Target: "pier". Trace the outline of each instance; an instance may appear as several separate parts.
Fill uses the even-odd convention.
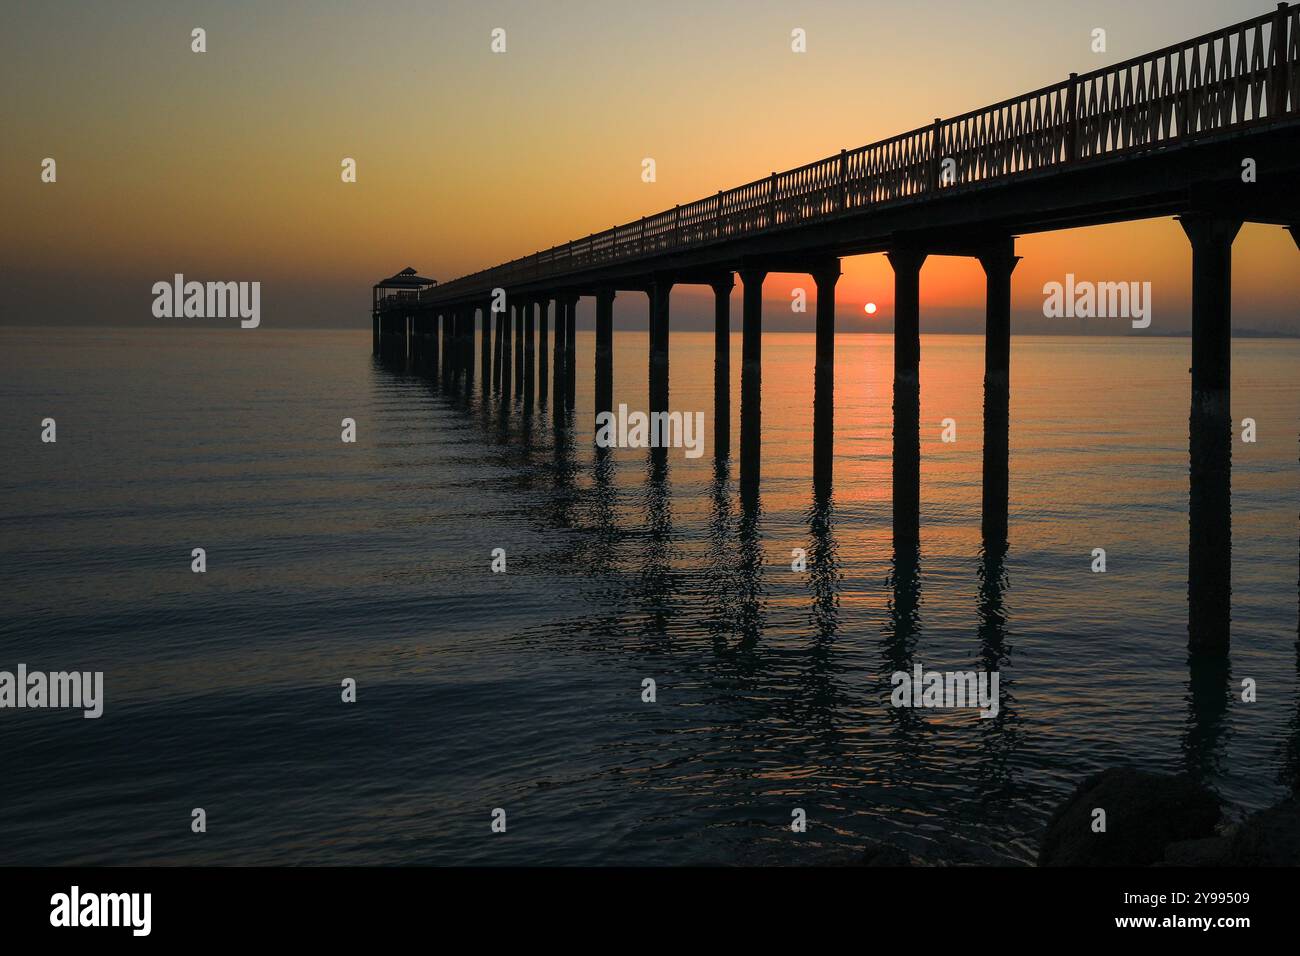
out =
[[[373,350],[377,357],[435,373],[445,380],[504,397],[552,403],[558,420],[573,405],[577,367],[573,318],[580,297],[594,298],[596,327],[594,362],[596,412],[613,411],[613,303],[618,294],[645,295],[649,320],[649,412],[669,410],[670,291],[679,284],[708,285],[715,296],[715,456],[730,456],[730,296],[738,278],[742,286],[740,477],[742,496],[757,494],[761,468],[762,286],[769,273],[807,273],[816,284],[814,395],[814,482],[823,489],[831,482],[836,289],[842,257],[884,252],[894,272],[893,473],[894,537],[901,546],[918,539],[920,526],[920,281],[928,256],[963,256],[978,259],[986,278],[982,532],[992,551],[1006,539],[1009,501],[1011,284],[1017,263],[1017,236],[1156,217],[1178,217],[1186,236],[1192,269],[1188,641],[1193,654],[1225,655],[1230,640],[1231,264],[1233,239],[1246,221],[1287,227],[1300,243],[1300,5],[1283,3],[1264,15],[1027,93],[696,200],[574,241],[439,284],[408,269],[375,285],[372,312]],[[1257,174],[1242,176],[1248,160]]]

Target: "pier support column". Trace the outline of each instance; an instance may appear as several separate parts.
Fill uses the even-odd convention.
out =
[[[835,290],[841,271],[839,259],[835,258],[816,268],[811,274],[816,284],[816,335],[814,387],[814,487],[824,492],[829,490],[833,467],[835,305]]]
[[[372,355],[376,357],[380,356],[380,321],[378,311],[372,312]]]
[[[893,523],[895,542],[919,542],[919,487],[920,483],[919,394],[919,274],[928,254],[912,247],[901,246],[886,253],[895,274],[893,445]]]
[[[524,395],[526,403],[531,404],[534,398],[536,345],[535,338],[535,316],[536,306],[532,300],[528,300],[523,304],[524,316]]]
[[[455,341],[451,338],[455,333],[454,317],[447,313],[446,320],[447,330],[443,334],[442,342],[439,346],[437,341],[439,320],[435,312],[430,326],[435,340],[433,349],[438,355],[444,368],[448,361],[455,363]],[[452,350],[450,355],[443,355],[443,345]]]
[[[565,400],[567,407],[571,409],[575,406],[576,398],[576,308],[579,297],[575,295],[569,295],[566,307],[565,359]]]
[[[442,359],[441,350],[438,349],[438,337],[441,332],[438,313],[434,312],[429,317],[429,370],[436,378]]]
[[[669,396],[669,305],[673,281],[664,277],[656,276],[649,287],[650,322],[649,337],[649,408],[651,412],[668,410]]]
[[[448,312],[449,327],[449,359],[453,377],[459,376],[462,359],[462,318],[459,308],[454,307]]]
[[[595,298],[595,328],[595,414],[604,411],[613,411],[612,381],[613,371],[612,318],[615,290],[611,288],[602,288],[597,290]]]
[[[481,324],[480,359],[482,381],[481,386],[484,391],[490,391],[491,385],[491,354],[492,332],[491,328],[492,316],[489,302],[484,302],[481,306],[482,317]]]
[[[424,364],[427,374],[436,377],[438,357],[437,322],[436,312],[430,311],[424,316]]]
[[[747,267],[740,272],[742,284],[742,363],[741,404],[741,496],[756,502],[760,476],[762,288],[767,271]]]
[[[547,400],[548,394],[548,313],[552,299],[548,296],[539,300],[540,310],[540,324],[537,363],[538,367],[537,372],[539,402],[544,404]]]
[[[447,371],[449,335],[447,330],[448,320],[445,312],[435,311],[435,333],[439,358],[439,368],[440,378],[445,378]]]
[[[458,355],[458,327],[457,314],[455,308],[450,308],[444,313],[443,330],[443,342],[444,366],[448,376],[454,378],[459,360]]]
[[[716,461],[724,461],[729,458],[730,440],[730,365],[730,299],[734,286],[734,275],[728,271],[724,278],[717,279],[710,284],[714,294],[714,343],[715,347],[714,368],[715,375],[714,390],[714,457]]]
[[[1231,572],[1231,445],[1233,434],[1230,408],[1231,290],[1231,247],[1242,221],[1198,213],[1179,217],[1192,247],[1192,390],[1189,429],[1190,475],[1189,520],[1189,650],[1195,653],[1226,654],[1230,645]]]
[[[555,336],[552,359],[553,372],[552,401],[557,420],[561,418],[567,395],[565,360],[566,354],[565,339],[568,327],[567,319],[568,297],[565,293],[555,296]]]
[[[474,359],[475,325],[475,309],[472,304],[463,307],[463,336],[462,352],[464,367],[466,394],[472,387],[474,376]]]
[[[474,351],[476,336],[476,309],[472,304],[464,307],[464,360],[467,378],[472,380],[475,368],[475,358]]]
[[[1011,276],[1020,258],[1014,254],[1014,238],[1009,238],[992,245],[978,257],[986,276],[986,326],[984,396],[984,443],[983,448],[982,537],[987,546],[999,544],[1006,541],[1009,500],[1009,366],[1010,346]]]
[[[454,307],[451,312],[450,317],[452,325],[452,359],[453,381],[458,381],[463,372],[464,360],[463,332],[464,318],[462,308]]]
[[[448,312],[449,332],[449,339],[448,346],[450,367],[453,379],[459,376],[462,359],[462,334],[461,330],[462,320],[459,308],[454,307]]]
[[[501,395],[508,400],[514,393],[512,389],[514,379],[513,372],[514,365],[513,358],[514,351],[513,340],[513,323],[510,305],[505,305],[500,315],[503,328],[502,361],[502,380]]]
[[[454,315],[449,311],[442,311],[439,325],[440,341],[439,345],[441,373],[444,377],[450,374],[455,355],[454,348]]]
[[[514,334],[514,351],[513,358],[514,380],[514,392],[517,397],[522,397],[524,376],[523,303],[516,300],[511,306]]]
[[[490,312],[493,317],[494,331],[492,384],[494,393],[500,393],[502,385],[503,345],[503,326],[502,313],[498,311]]]

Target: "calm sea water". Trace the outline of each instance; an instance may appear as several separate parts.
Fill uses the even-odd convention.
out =
[[[1119,763],[1198,775],[1240,810],[1269,805],[1295,785],[1300,724],[1297,660],[1298,342],[1245,340],[1234,343],[1233,417],[1257,419],[1259,442],[1233,446],[1233,647],[1228,673],[1192,674],[1186,654],[1188,340],[1017,338],[1013,341],[1010,534],[1001,569],[980,561],[981,338],[931,335],[922,340],[922,539],[916,576],[895,574],[891,529],[891,338],[844,335],[837,342],[835,484],[829,509],[815,509],[811,478],[813,337],[783,333],[765,337],[761,500],[753,516],[742,513],[736,468],[713,467],[711,335],[673,333],[671,407],[708,413],[709,445],[698,461],[672,451],[665,475],[652,474],[645,451],[623,450],[599,463],[592,446],[592,335],[579,333],[575,425],[557,433],[553,413],[458,397],[372,362],[368,332],[21,330],[0,331],[4,359],[0,539],[0,668],[104,670],[107,702],[99,721],[68,711],[0,711],[0,863],[381,864],[817,863],[851,859],[868,839],[944,863],[1029,863],[1048,814],[1086,773]],[[889,674],[904,657],[936,670],[999,667],[1004,709],[991,721],[968,712],[899,712],[888,707]],[[646,334],[616,333],[615,400],[645,407]],[[733,342],[733,456],[739,446],[739,336]],[[793,547],[816,556],[815,574],[790,570]],[[1258,702],[1245,705],[1234,690],[1246,676],[1259,682]],[[57,419],[58,444],[41,444],[39,422]],[[508,573],[489,573],[490,551],[506,548]],[[207,574],[190,572],[191,548],[207,549]],[[1108,551],[1108,573],[1090,573],[1092,548]],[[789,832],[792,808],[807,810],[808,833]],[[357,420],[357,444],[340,442],[341,418]],[[208,833],[190,833],[193,807],[207,810]],[[358,703],[340,702],[342,678],[358,681]],[[495,807],[507,809],[507,834],[489,832]],[[957,420],[957,443],[940,442],[941,419]],[[657,681],[658,703],[641,702],[642,679]]]

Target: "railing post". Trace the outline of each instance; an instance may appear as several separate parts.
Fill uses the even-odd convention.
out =
[[[770,179],[769,208],[769,227],[774,227],[776,224],[776,205],[777,183],[777,174],[772,171]]]
[[[645,235],[646,217],[642,216],[640,224],[640,235],[639,240],[640,252],[641,256],[645,254]]]
[[[847,149],[842,149],[840,153],[839,170],[839,190],[838,209],[843,212],[847,207]]]
[[[721,234],[722,207],[723,197],[723,193],[720,189],[717,194],[715,213],[715,239],[720,238]]]
[[[1289,82],[1288,39],[1288,3],[1278,3],[1273,25],[1273,50],[1274,60],[1272,74],[1272,94],[1269,105],[1269,119],[1274,119],[1286,112]]]
[[[1071,73],[1069,79],[1070,84],[1067,95],[1065,137],[1065,162],[1070,163],[1078,158],[1078,90],[1077,73]]]
[[[674,248],[680,246],[680,204],[676,204],[674,211],[673,240],[672,244]]]

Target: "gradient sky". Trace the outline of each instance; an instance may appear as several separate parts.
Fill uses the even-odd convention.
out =
[[[952,115],[1268,11],[1271,3],[1201,0],[969,2],[894,0],[828,2],[560,0],[526,2],[46,2],[10,5],[0,43],[3,205],[0,209],[0,321],[8,323],[153,322],[151,285],[180,271],[191,279],[261,280],[263,326],[368,325],[369,285],[407,265],[444,280]],[[1073,272],[1079,279],[1152,281],[1155,334],[1187,329],[1190,253],[1178,224],[1168,219],[1025,237],[1014,285],[1015,331],[1124,332],[1127,322],[1048,320],[1041,315],[1043,283]],[[1247,225],[1235,245],[1234,325],[1246,329],[1300,333],[1300,251],[1281,228]],[[923,331],[982,329],[983,279],[978,263],[931,258],[922,275]],[[846,259],[838,296],[841,329],[889,329],[893,275],[882,256]],[[811,279],[781,275],[766,283],[767,328],[812,328]],[[706,327],[711,313],[704,290],[680,289],[673,297],[674,327]],[[619,296],[619,325],[644,325],[645,296]],[[787,305],[793,285],[809,289],[810,312],[794,316]],[[808,53],[792,54],[788,37],[795,26],[807,30]],[[58,183],[40,182],[40,163],[47,156],[58,160]],[[358,160],[358,183],[340,182],[342,157]],[[489,52],[492,28],[507,29],[508,53]],[[207,30],[208,53],[191,53],[190,30]],[[641,182],[641,158],[656,159],[658,182]],[[1107,53],[1089,50],[1094,27],[1107,30]],[[868,300],[881,307],[874,319],[862,314]]]

